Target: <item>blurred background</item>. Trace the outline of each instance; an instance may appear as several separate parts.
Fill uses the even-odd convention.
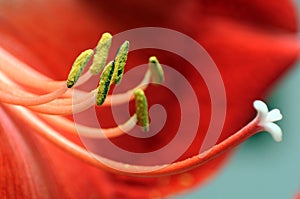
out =
[[[284,116],[283,120],[277,123],[281,126],[284,134],[282,143],[275,143],[269,134],[265,133],[259,134],[251,138],[238,148],[231,160],[219,174],[219,175],[205,186],[194,191],[188,194],[183,194],[171,199],[255,199],[295,199],[296,194],[300,191],[300,128],[299,129],[300,119],[300,60],[296,67],[276,85],[274,90],[270,92],[269,96],[266,101],[270,108],[279,108]],[[299,13],[300,11],[300,0],[297,1]]]

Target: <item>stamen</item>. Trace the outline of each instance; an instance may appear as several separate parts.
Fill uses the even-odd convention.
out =
[[[155,56],[153,56],[149,58],[149,66],[152,76],[152,82],[156,84],[161,84],[164,80],[164,73],[161,65],[158,60]]]
[[[123,75],[124,69],[126,63],[129,50],[129,41],[125,41],[119,48],[115,58],[115,69],[112,80],[114,84],[119,84],[121,80]]]
[[[38,105],[42,104],[47,103],[59,97],[64,93],[65,93],[67,89],[65,86],[55,91],[44,95],[36,96],[24,96],[22,97],[18,96],[3,92],[0,92],[0,102],[5,103],[17,105],[28,106]]]
[[[148,105],[146,97],[143,90],[142,89],[138,89],[134,92],[136,104],[136,110],[137,120],[138,124],[142,127],[144,131],[149,131],[149,126],[148,109]]]
[[[27,124],[32,128],[40,135],[76,157],[87,162],[92,165],[106,170],[111,172],[133,176],[146,177],[155,177],[178,174],[202,165],[238,145],[253,135],[262,130],[262,128],[258,125],[259,121],[257,117],[243,128],[225,140],[206,151],[202,153],[178,162],[170,164],[151,166],[146,166],[127,164],[107,159],[91,152],[72,142],[62,136],[30,112],[22,107],[16,106],[10,106],[4,105],[13,115],[21,121]],[[110,167],[106,165],[110,163]],[[29,121],[28,118],[32,118]],[[102,164],[104,160],[105,164]]]
[[[89,80],[92,76],[93,75],[89,72],[85,72],[87,73],[82,74],[76,84],[76,88],[77,87],[83,84]]]
[[[119,105],[125,103],[126,103],[131,100],[135,98],[134,97],[132,94],[135,90],[140,89],[138,88],[145,90],[149,84],[150,83],[150,79],[151,75],[150,71],[148,70],[145,75],[143,80],[135,87],[134,88],[127,91],[126,92],[112,95],[108,95],[104,103],[102,104],[107,106],[112,104],[113,102],[113,105]]]
[[[16,85],[12,83],[12,82],[5,74],[0,71],[0,98],[0,102],[10,104],[26,106],[37,105],[46,103],[51,101],[59,97],[64,94],[67,90],[67,88],[63,85],[61,85],[61,87],[54,91],[43,95],[39,95],[33,94],[24,90],[20,88]]]
[[[77,104],[72,105],[72,104],[65,105],[61,106],[53,105],[49,103],[50,104],[45,104],[34,106],[28,106],[27,108],[34,111],[41,113],[53,115],[69,115],[82,112],[93,106],[95,102],[95,98],[93,97],[91,97]]]
[[[114,61],[111,61],[105,68],[101,75],[98,88],[97,89],[96,104],[100,106],[101,105],[103,104],[105,100],[109,90],[115,68],[115,66]]]
[[[76,124],[76,128],[77,132],[79,135],[91,138],[95,138],[99,139],[104,138],[112,138],[120,136],[127,132],[128,132],[134,128],[136,124],[136,115],[133,115],[129,120],[124,123],[117,126],[117,127],[101,129],[99,128],[95,128],[82,125]]]
[[[101,75],[98,88],[90,92],[78,90],[79,94],[84,94],[80,98],[73,100],[71,95],[61,95],[67,90],[66,86],[60,84],[65,82],[51,80],[38,73],[31,72],[32,69],[22,68],[27,72],[25,76],[32,83],[37,83],[41,81],[46,84],[46,88],[35,86],[29,88],[41,88],[42,91],[50,91],[50,93],[39,96],[30,92],[25,90],[17,84],[28,85],[20,83],[20,75],[15,80],[12,74],[17,73],[7,70],[6,63],[12,64],[16,61],[12,59],[3,59],[5,64],[0,61],[0,97],[1,107],[3,107],[13,116],[21,122],[34,130],[38,134],[52,142],[74,156],[100,168],[117,173],[135,176],[150,177],[155,177],[180,173],[201,165],[215,158],[226,151],[238,145],[253,135],[263,130],[269,131],[275,141],[281,141],[282,137],[282,132],[279,126],[273,123],[283,118],[279,110],[275,109],[269,112],[266,104],[260,101],[255,101],[254,106],[258,112],[257,117],[243,128],[212,148],[202,153],[178,162],[170,164],[151,166],[146,166],[127,164],[103,158],[89,151],[64,137],[48,125],[55,124],[61,124],[61,129],[73,133],[77,133],[75,124],[80,135],[86,136],[92,138],[110,138],[122,135],[125,132],[132,130],[137,123],[142,127],[144,131],[149,131],[148,105],[147,100],[143,90],[149,85],[151,74],[153,83],[160,84],[163,82],[164,78],[163,70],[156,57],[150,57],[149,62],[149,68],[142,82],[137,87],[126,92],[112,96],[107,96],[112,82],[117,84],[121,81],[128,53],[129,42],[125,41],[120,47],[117,53],[115,60],[109,63],[104,69]],[[125,123],[113,128],[103,129],[90,127],[83,125],[77,124],[57,115],[64,114],[69,115],[73,113],[81,112],[94,105],[95,101],[99,105],[111,105],[111,101],[118,103],[126,102],[134,98],[136,101],[136,113]],[[94,64],[99,66],[94,66],[84,75],[79,77],[86,66],[93,53],[92,49],[82,52],[75,61],[73,65],[67,81],[68,88],[88,80],[92,74],[100,72],[106,63],[107,55],[110,46],[111,36],[109,33],[105,33],[100,40],[96,49],[98,54],[94,59]],[[7,103],[13,101],[22,106],[15,106]],[[36,112],[50,114],[54,114],[55,116],[40,114],[38,118]],[[104,164],[99,159],[103,160],[107,163],[111,164],[112,168]],[[0,60],[3,55],[0,47]],[[134,95],[130,94],[134,91]]]
[[[0,71],[4,73],[4,74],[8,76],[14,81],[22,85],[32,88],[36,90],[40,90],[50,92],[57,89],[66,83],[63,81],[56,81],[47,77],[41,73],[32,69],[31,67],[17,59],[12,55],[2,48],[0,46]]]
[[[65,132],[82,136],[89,138],[101,139],[104,138],[112,138],[120,136],[124,134],[124,132],[128,132],[132,130],[135,126],[137,121],[135,113],[128,121],[124,123],[112,128],[107,128],[103,129],[91,127],[75,123],[74,122],[63,117],[55,116],[51,115],[39,114],[40,117],[46,119],[47,123],[59,125],[62,129],[61,130]]]
[[[86,66],[88,62],[92,56],[94,52],[92,49],[88,49],[88,50],[83,51],[76,59],[74,63],[68,76],[67,83],[67,87],[69,88],[73,87],[79,78],[82,72]]]
[[[278,142],[282,141],[282,131],[280,127],[277,124],[273,123],[282,119],[282,116],[279,110],[277,109],[275,109],[269,112],[268,109],[267,105],[263,102],[258,100],[254,102],[254,108],[258,111],[257,116],[259,120],[259,126],[263,127],[264,130],[270,133],[273,138],[276,142]]]
[[[57,99],[45,104],[34,106],[29,106],[28,108],[34,111],[41,113],[53,115],[68,115],[81,112],[91,107],[95,104],[95,98],[98,88],[88,93],[81,91],[75,91],[78,92],[82,92],[82,97],[74,99],[71,98]],[[146,89],[150,81],[151,74],[149,70],[148,70],[145,75],[141,83],[134,88],[122,93],[111,95],[107,95],[107,96],[102,106],[111,106],[112,104],[116,105],[126,103],[134,98],[131,94],[138,88],[142,89]]]
[[[111,44],[112,39],[112,35],[109,33],[104,33],[99,41],[97,46],[96,49],[96,53],[95,53],[93,62],[90,68],[89,69],[90,73],[94,75],[99,74],[99,73],[105,66],[107,60],[108,54]]]

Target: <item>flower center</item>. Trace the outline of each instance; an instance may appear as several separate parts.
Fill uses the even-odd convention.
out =
[[[95,166],[111,171],[129,175],[146,176],[156,176],[173,174],[185,171],[196,167],[205,163],[237,145],[258,132],[266,130],[271,134],[276,141],[281,141],[282,133],[278,125],[272,123],[279,120],[283,117],[277,109],[269,112],[266,105],[260,101],[255,101],[254,106],[258,112],[258,116],[246,126],[230,137],[206,151],[202,153],[181,161],[170,164],[151,166],[132,165],[107,159],[99,156],[88,151],[82,147],[72,142],[64,137],[49,125],[61,125],[63,131],[90,138],[114,138],[132,130],[137,123],[145,131],[149,131],[148,104],[144,91],[150,83],[157,84],[161,84],[164,80],[164,72],[157,58],[153,56],[149,58],[149,66],[142,81],[135,87],[123,93],[113,95],[109,95],[110,86],[120,84],[121,82],[129,50],[129,42],[125,41],[119,48],[114,59],[107,63],[108,54],[112,40],[112,36],[108,33],[104,33],[101,38],[95,50],[89,49],[84,51],[76,58],[66,81],[58,81],[52,80],[34,70],[29,66],[19,61],[4,50],[0,48],[0,58],[1,62],[0,67],[0,104],[19,119],[25,122],[31,127],[41,136],[47,139],[71,154]],[[114,127],[102,129],[91,127],[81,124],[75,124],[70,120],[66,119],[63,115],[70,115],[84,111],[94,105],[99,106],[111,106],[113,100],[113,104],[120,104],[127,103],[128,99],[135,100],[135,113],[124,123]],[[101,72],[99,83],[97,88],[88,92],[76,88],[86,82],[93,76],[97,75]],[[71,95],[75,88],[81,94],[79,98],[74,99]],[[104,162],[114,166],[109,168]],[[26,88],[36,91],[37,92],[29,92]],[[89,69],[85,70],[88,65]]]

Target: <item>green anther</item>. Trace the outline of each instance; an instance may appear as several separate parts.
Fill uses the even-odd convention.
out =
[[[115,69],[112,80],[114,84],[119,84],[122,78],[124,72],[124,68],[126,63],[127,58],[129,49],[129,41],[126,41],[120,46],[115,58]]]
[[[161,65],[158,60],[155,56],[153,56],[149,58],[149,67],[151,72],[152,78],[152,82],[156,84],[161,84],[164,80],[164,73]]]
[[[149,125],[148,110],[148,106],[147,99],[145,95],[143,90],[141,89],[137,89],[136,91],[135,89],[134,96],[135,94],[136,109],[137,123],[142,127],[144,131],[149,131]]]
[[[70,72],[68,76],[67,83],[67,87],[69,88],[73,87],[79,78],[82,72],[86,66],[88,62],[94,53],[95,52],[91,49],[89,49],[84,51],[76,58],[76,59],[73,64]]]
[[[105,66],[107,59],[108,55],[112,40],[112,35],[109,33],[104,33],[98,43],[96,47],[96,52],[94,56],[93,62],[90,68],[89,69],[90,73],[94,75],[99,74],[99,73]]]
[[[104,69],[101,75],[98,87],[97,89],[96,104],[100,106],[101,105],[103,104],[105,100],[107,95],[110,88],[112,78],[115,67],[115,65],[113,61],[111,61]]]

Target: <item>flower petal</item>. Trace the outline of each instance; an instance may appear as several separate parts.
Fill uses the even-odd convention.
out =
[[[0,128],[0,137],[1,141],[0,150],[0,169],[1,173],[0,178],[0,189],[2,190],[0,193],[0,198],[42,198],[40,197],[48,198],[52,197],[53,187],[49,181],[45,181],[44,179],[49,179],[48,172],[44,166],[43,160],[29,135],[27,136],[20,134],[22,128],[21,128],[12,120],[8,117],[4,109],[0,105],[0,115],[1,119]]]
[[[251,103],[256,99],[263,96],[268,88],[293,64],[299,54],[299,45],[292,34],[297,30],[295,9],[290,1],[279,0],[275,2],[270,0],[263,2],[259,0],[249,1],[236,0],[224,3],[218,0],[181,2],[176,3],[164,2],[158,8],[153,1],[140,2],[136,0],[131,2],[121,1],[115,7],[115,2],[109,1],[102,2],[92,1],[87,4],[83,1],[20,1],[8,2],[1,2],[0,13],[0,45],[22,60],[31,65],[38,70],[54,78],[64,78],[71,66],[73,59],[80,51],[89,47],[94,47],[100,34],[108,30],[114,33],[140,26],[160,26],[180,30],[196,39],[210,54],[218,66],[225,84],[228,100],[228,111],[223,132],[219,141],[224,140],[244,124],[250,117],[249,113],[253,113]],[[50,178],[43,177],[41,184],[45,185],[54,184],[55,190],[51,193],[57,197],[76,198],[88,198],[96,196],[104,198],[119,197],[130,198],[142,196],[163,196],[186,188],[205,181],[217,171],[226,159],[225,155],[202,166],[192,171],[192,176],[196,179],[187,186],[173,186],[181,176],[171,177],[171,183],[163,184],[160,179],[138,179],[130,177],[122,177],[93,168],[61,151],[50,144],[38,138],[35,143],[42,152],[33,156],[38,156],[43,158],[47,165],[40,165],[36,163],[38,167],[44,167],[52,171]],[[191,82],[195,82],[195,89],[200,92],[196,95],[201,99],[200,106],[207,117],[201,118],[199,131],[195,140],[182,159],[198,152],[205,136],[204,132],[208,128],[210,111],[210,100],[204,83],[199,83],[200,76],[189,76],[193,71],[185,71]],[[170,124],[166,129],[167,136],[158,136],[147,142],[124,137],[116,140],[129,146],[135,146],[139,150],[151,150],[153,146],[168,142],[177,128]],[[187,65],[184,61],[174,58],[166,57],[164,61],[182,71],[183,66]],[[165,100],[170,110],[176,102],[168,102],[168,97],[154,96],[153,101]],[[29,165],[30,155],[23,154],[26,161],[22,167]],[[22,178],[22,173],[11,171],[6,174],[14,173]],[[35,189],[38,184],[28,185],[28,189]],[[21,189],[19,194],[27,194],[26,190]],[[25,129],[23,133],[30,133],[30,129]],[[187,106],[188,111],[195,111]],[[145,58],[141,56],[136,62]],[[8,132],[3,130],[4,134],[8,136]],[[246,10],[239,9],[244,6]],[[174,111],[174,116],[179,112]],[[185,104],[189,104],[188,98]],[[15,179],[8,176],[11,180]]]

